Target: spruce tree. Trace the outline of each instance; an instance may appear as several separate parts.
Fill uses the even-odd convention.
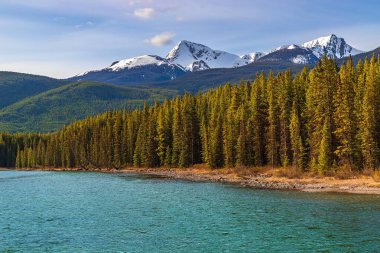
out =
[[[304,158],[305,154],[305,150],[301,134],[301,126],[299,116],[299,110],[298,110],[296,101],[294,101],[293,104],[291,113],[290,128],[290,134],[291,144],[293,156],[293,164],[296,168],[297,172],[301,170],[303,170],[305,161]]]
[[[379,85],[376,79],[375,59],[373,55],[366,76],[366,84],[364,94],[362,109],[362,117],[360,127],[361,146],[364,162],[364,166],[368,168],[375,169],[379,166],[379,152],[378,132],[377,132],[379,121],[379,89]]]
[[[280,113],[279,114],[278,102],[277,104],[278,98],[278,92],[276,82],[273,75],[273,71],[270,71],[268,77],[267,81],[268,97],[268,120],[267,143],[267,153],[269,165],[275,167],[279,165],[279,142],[278,138],[279,134],[279,121],[278,117]]]
[[[356,167],[358,154],[356,138],[357,132],[357,123],[355,112],[355,100],[354,85],[356,82],[356,76],[354,68],[352,64],[352,59],[350,58],[347,63],[347,65],[342,65],[340,72],[340,80],[337,84],[337,90],[334,99],[334,119],[335,129],[334,134],[337,140],[337,145],[335,153],[339,160],[339,165],[347,165],[350,169],[354,169]]]

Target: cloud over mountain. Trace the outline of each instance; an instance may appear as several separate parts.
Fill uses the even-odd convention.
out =
[[[154,46],[159,46],[157,47],[173,44],[173,39],[175,35],[174,33],[170,32],[165,32],[154,36],[151,38],[145,40],[145,43],[150,44]]]

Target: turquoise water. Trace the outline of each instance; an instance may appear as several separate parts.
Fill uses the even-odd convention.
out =
[[[230,185],[210,183],[195,183],[132,175],[89,173],[0,171],[0,252],[380,252],[380,196],[316,193],[285,192],[248,189]]]

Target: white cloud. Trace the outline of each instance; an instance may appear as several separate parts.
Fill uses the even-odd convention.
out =
[[[145,43],[152,44],[150,45],[157,46],[163,46],[173,44],[173,40],[172,40],[175,35],[174,33],[170,32],[165,32],[160,34],[159,34],[151,38],[145,40]]]
[[[151,8],[144,8],[140,9],[136,9],[134,12],[134,15],[139,18],[144,19],[149,19],[153,18],[153,17],[155,14],[155,9]]]

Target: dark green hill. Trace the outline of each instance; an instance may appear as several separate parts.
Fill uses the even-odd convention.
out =
[[[2,108],[12,104],[23,99],[40,93],[60,86],[68,82],[67,81],[54,79],[52,78],[46,77],[27,74],[11,72],[6,72],[0,71],[0,108]]]
[[[135,88],[95,82],[76,82],[62,86],[23,100],[0,110],[0,130],[12,132],[21,131],[41,131],[45,132],[60,129],[63,125],[88,116],[115,109],[130,109],[142,106],[145,101],[152,102],[155,100],[162,100],[165,98],[175,96],[177,92],[165,89],[143,88]]]

